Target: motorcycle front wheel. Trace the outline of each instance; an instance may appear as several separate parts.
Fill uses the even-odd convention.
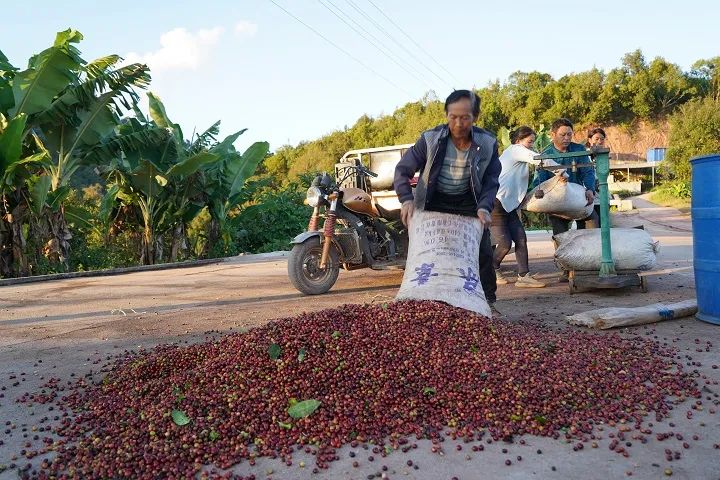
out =
[[[324,269],[320,267],[322,252],[322,246],[318,237],[313,237],[300,244],[295,244],[290,252],[288,260],[288,275],[295,288],[304,294],[311,295],[323,294],[330,290],[336,281],[339,274],[340,263],[338,253],[335,246],[331,246],[327,264]]]

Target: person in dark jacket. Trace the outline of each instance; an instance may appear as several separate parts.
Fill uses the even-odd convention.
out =
[[[557,154],[561,153],[586,151],[586,146],[572,142],[573,132],[573,124],[568,118],[560,118],[553,122],[551,128],[551,135],[552,143],[541,153],[546,154]],[[567,180],[585,187],[585,198],[588,206],[594,204],[595,190],[595,172],[592,166],[578,167],[576,173],[569,168],[567,172],[569,176]],[[571,221],[549,213],[548,217],[552,226],[553,236],[566,232],[570,229]],[[552,177],[552,172],[545,170],[537,170],[533,187]],[[584,222],[585,228],[598,228],[598,218],[593,210],[590,216],[577,222]],[[555,159],[557,163],[570,166],[573,160],[572,158]],[[590,157],[575,157],[577,163],[586,164],[590,163]],[[561,270],[560,282],[567,282],[569,277],[567,270]],[[537,188],[534,196],[541,199],[544,195],[543,190]]]
[[[560,118],[552,123],[551,130],[552,143],[541,153],[546,154],[557,154],[561,153],[587,151],[584,145],[572,142],[573,130],[573,125],[571,121],[565,118]],[[593,204],[595,191],[595,174],[593,166],[577,167],[577,173],[568,168],[567,172],[569,176],[568,181],[584,186],[587,205]],[[571,221],[554,215],[550,214],[549,218],[554,236],[566,232],[570,229]],[[546,170],[538,170],[532,186],[536,186],[552,177],[553,173]],[[580,221],[585,222],[585,228],[597,228],[599,223],[594,211],[590,216]],[[557,163],[568,166],[572,164],[572,158],[556,159]],[[590,164],[590,157],[575,157],[577,163]],[[535,193],[535,197],[542,198],[544,192],[539,189]]]
[[[403,223],[408,226],[415,208],[478,218],[484,230],[480,246],[480,279],[486,299],[494,310],[497,286],[493,264],[493,254],[490,237],[491,213],[499,184],[498,180],[501,169],[496,138],[489,131],[473,126],[480,112],[480,97],[469,90],[456,90],[449,95],[445,102],[446,123],[424,132],[413,146],[407,150],[395,169],[394,188],[402,205],[401,214]],[[419,170],[420,175],[414,195],[410,181]]]

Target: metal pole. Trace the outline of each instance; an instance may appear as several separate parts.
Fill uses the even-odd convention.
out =
[[[601,238],[602,252],[601,265],[599,273],[599,277],[606,277],[615,276],[616,272],[614,262],[612,258],[610,230],[609,196],[608,189],[609,161],[609,156],[607,151],[598,151],[595,159],[596,171],[598,176],[600,193]]]
[[[580,167],[591,167],[594,165],[587,163],[577,164],[576,157],[583,157],[587,158],[588,153],[595,157],[595,166],[599,183],[600,194],[601,233],[602,251],[601,264],[599,273],[599,277],[612,277],[617,275],[612,257],[610,233],[610,221],[609,206],[608,179],[610,170],[609,149],[601,147],[592,147],[591,152],[584,151],[580,152],[570,152],[558,154],[544,154],[535,156],[534,160],[557,159],[573,158],[570,166],[565,161],[559,162],[576,170]],[[554,170],[558,167],[544,167],[548,169]]]

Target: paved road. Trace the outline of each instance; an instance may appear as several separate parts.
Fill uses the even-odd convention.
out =
[[[140,333],[155,335],[203,331],[211,328],[248,327],[279,316],[296,314],[304,310],[320,309],[344,303],[363,303],[393,297],[402,277],[402,272],[361,270],[341,273],[338,283],[327,295],[306,297],[295,291],[287,279],[285,259],[280,255],[270,255],[251,263],[244,257],[237,257],[221,263],[190,268],[142,272],[115,276],[82,278],[0,287],[0,337],[9,345],[53,338],[123,338],[138,329]],[[689,220],[679,212],[639,201],[643,207],[630,214],[615,216],[616,224],[624,226],[644,225],[661,244],[658,268],[647,275],[654,295],[666,291],[670,284],[666,272],[670,272],[689,288],[694,285],[692,266],[692,241]],[[529,234],[532,270],[548,281],[555,282],[557,272],[551,261],[553,247],[547,232]],[[515,299],[526,297],[529,293],[556,298],[567,286],[554,283],[551,288],[532,292],[501,286],[499,307],[512,310]],[[631,291],[613,292],[613,301],[642,301],[643,297]],[[607,298],[606,293],[586,295],[603,303]],[[514,267],[512,254],[506,262],[508,268]],[[561,296],[561,303],[569,300]]]
[[[0,402],[0,420],[14,422],[18,428],[0,444],[0,464],[8,464],[21,447],[20,429],[42,414],[36,408],[35,417],[13,401],[20,394],[38,387],[42,375],[66,377],[88,371],[98,361],[123,349],[176,341],[199,342],[208,331],[229,331],[261,325],[269,319],[350,303],[391,300],[401,281],[402,271],[375,272],[364,270],[341,273],[339,281],[329,294],[307,298],[294,291],[287,279],[285,258],[272,256],[250,263],[243,257],[201,267],[0,287],[0,387],[6,388]],[[662,246],[657,270],[648,273],[650,292],[643,294],[634,289],[568,295],[567,284],[557,283],[549,234],[545,232],[529,234],[532,270],[550,283],[548,288],[528,291],[509,285],[500,287],[498,307],[508,321],[524,320],[529,312],[546,324],[564,325],[563,315],[609,305],[634,306],[661,301],[670,302],[694,297],[694,280],[692,270],[692,239],[689,219],[675,210],[656,207],[639,199],[635,212],[614,216],[616,225],[633,226],[642,224]],[[428,455],[429,447],[421,443],[413,460],[421,464],[420,471],[406,468],[407,457],[398,455],[385,459],[397,478],[524,478],[623,478],[629,470],[635,478],[662,478],[664,444],[655,442],[636,448],[629,460],[608,451],[605,440],[599,449],[575,454],[567,444],[531,437],[528,447],[510,446],[510,455],[523,455],[527,460],[506,469],[500,445],[487,446],[484,456],[467,461],[463,454],[450,452],[444,457]],[[712,449],[712,443],[720,443],[720,419],[704,410],[689,421],[678,415],[676,432],[699,433],[702,439],[686,452],[682,461],[672,463],[673,478],[720,479],[720,451]],[[654,333],[660,338],[674,339],[681,350],[688,350],[702,365],[698,370],[716,382],[720,376],[710,365],[720,363],[720,328],[691,318],[658,324]],[[319,478],[365,478],[377,470],[378,464],[353,470],[344,459]],[[260,461],[256,473],[272,467],[277,473],[272,478],[314,478],[307,469],[285,469],[277,463]],[[710,352],[695,353],[694,339],[711,340],[714,345]],[[18,387],[12,387],[11,374],[23,380]],[[708,396],[719,391],[717,386],[710,384]],[[0,478],[15,478],[15,473],[6,471]],[[514,268],[513,260],[510,256],[503,267]],[[532,453],[539,447],[545,452],[541,457]],[[344,449],[340,457],[348,458]]]

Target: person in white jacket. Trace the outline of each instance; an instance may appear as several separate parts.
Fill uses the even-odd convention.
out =
[[[510,250],[513,243],[515,244],[515,253],[518,270],[518,276],[515,287],[542,288],[546,285],[529,275],[527,237],[519,213],[519,207],[527,192],[529,180],[529,164],[537,165],[541,163],[533,158],[538,154],[532,150],[537,135],[530,127],[522,126],[511,132],[511,139],[512,145],[505,149],[500,158],[502,169],[499,178],[499,186],[492,213],[491,235],[496,246],[494,253],[494,262],[497,284],[507,284],[508,280],[500,272],[501,263]],[[556,164],[551,160],[546,160],[545,164],[550,165]]]

